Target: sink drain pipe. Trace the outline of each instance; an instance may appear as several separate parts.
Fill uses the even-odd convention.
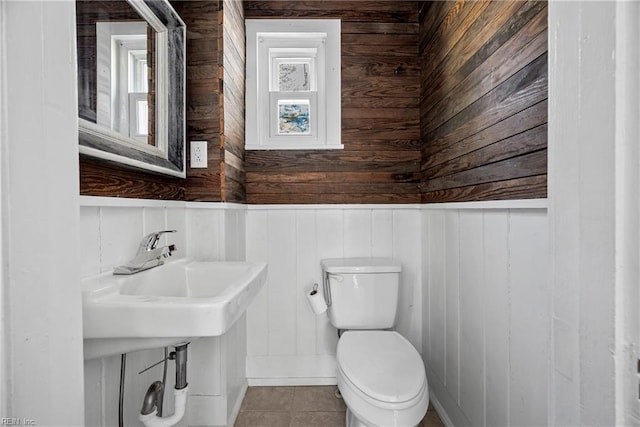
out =
[[[124,427],[124,404],[123,400],[124,396],[124,388],[126,368],[126,354],[122,353],[121,356],[120,382],[119,391],[119,404],[118,413],[119,427]]]
[[[167,417],[162,417],[158,415],[158,401],[163,398],[164,386],[161,381],[157,381],[151,384],[145,395],[141,412],[138,418],[146,427],[169,427],[178,423],[184,415],[186,408],[187,394],[188,390],[187,377],[187,344],[183,344],[175,347],[176,378],[174,392],[174,414]]]

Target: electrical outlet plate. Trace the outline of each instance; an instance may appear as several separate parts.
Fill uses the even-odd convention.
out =
[[[190,141],[190,168],[207,168],[207,141]]]

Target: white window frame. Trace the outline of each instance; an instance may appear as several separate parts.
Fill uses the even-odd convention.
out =
[[[97,54],[97,124],[128,136],[129,126],[129,89],[129,63],[128,58],[129,52],[147,48],[147,24],[143,21],[134,21],[130,22],[96,22]]]
[[[339,19],[246,19],[247,52],[246,87],[246,141],[245,146],[246,150],[333,149],[342,149],[341,136],[341,41],[340,36],[341,24]],[[282,62],[282,58],[298,59],[309,62],[312,75],[309,91],[287,92],[271,90],[277,83],[272,67]],[[310,102],[310,131],[303,134],[282,134],[277,131],[278,100],[294,100],[307,98]]]

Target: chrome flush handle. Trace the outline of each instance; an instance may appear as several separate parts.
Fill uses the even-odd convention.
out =
[[[331,283],[330,285],[331,278],[335,279],[338,282],[342,282],[344,279],[342,275],[330,273],[326,273],[323,282],[323,288],[325,300],[328,308],[332,305],[331,292]]]

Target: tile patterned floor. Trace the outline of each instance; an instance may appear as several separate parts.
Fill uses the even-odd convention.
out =
[[[344,427],[346,407],[342,399],[336,398],[334,394],[337,386],[298,386],[294,387],[249,387],[246,394],[234,427]],[[419,427],[444,427],[444,425],[431,405],[425,417]]]

